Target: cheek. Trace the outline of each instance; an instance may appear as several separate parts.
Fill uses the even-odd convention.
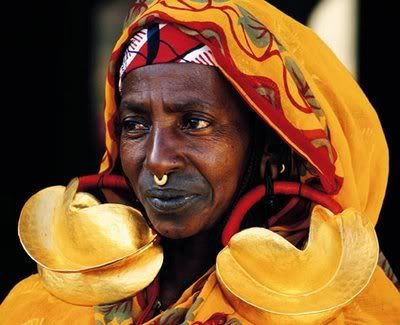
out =
[[[227,196],[232,197],[236,191],[243,173],[246,160],[246,150],[239,146],[235,146],[234,144],[230,144],[225,147],[223,151],[219,152],[219,158],[217,164],[221,166],[219,171],[216,175],[216,186],[219,190],[222,196],[227,197]]]
[[[248,135],[240,136],[234,132],[235,136],[220,138],[196,149],[196,155],[193,155],[196,166],[210,184],[213,191],[214,208],[220,213],[225,212],[218,210],[228,208],[239,184],[247,159]]]
[[[143,161],[143,154],[142,145],[128,141],[120,140],[120,153],[121,165],[124,173],[129,180],[132,186],[136,191],[135,184],[137,184],[137,181],[140,171],[141,162]]]

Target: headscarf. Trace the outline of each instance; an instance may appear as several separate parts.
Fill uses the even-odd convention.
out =
[[[148,0],[134,3],[131,7],[125,23],[125,28],[112,53],[107,76],[105,96],[106,150],[100,169],[100,173],[111,173],[118,156],[118,137],[113,123],[117,115],[119,72],[123,55],[133,35],[140,30],[157,22],[168,23],[210,48],[217,66],[251,108],[292,148],[309,163],[308,171],[319,179],[325,191],[330,194],[345,208],[352,207],[366,214],[372,222],[376,223],[382,203],[387,182],[388,170],[388,151],[381,125],[375,111],[351,75],[326,45],[310,30],[263,1],[170,1]]]
[[[131,71],[146,65],[165,63],[192,63],[210,66],[215,66],[213,55],[209,47],[205,45],[197,39],[182,32],[173,25],[167,24],[154,24],[146,28],[144,28],[135,33],[130,40],[130,42],[125,51],[119,73],[119,88],[120,92],[122,81],[127,74]]]

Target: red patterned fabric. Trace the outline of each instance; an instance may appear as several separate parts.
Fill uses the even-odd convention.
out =
[[[137,32],[133,35],[125,51],[120,71],[119,87],[121,91],[121,83],[123,79],[130,71],[147,65],[165,63],[193,63],[214,66],[214,60],[213,55],[209,47],[205,45],[197,39],[183,32],[175,24],[152,24],[152,25]]]

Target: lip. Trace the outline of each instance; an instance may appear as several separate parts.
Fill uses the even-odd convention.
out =
[[[157,189],[152,189],[145,192],[146,201],[151,205],[151,207],[155,210],[162,212],[175,212],[179,210],[183,209],[193,202],[200,195],[185,191],[172,189],[165,189],[161,190]]]

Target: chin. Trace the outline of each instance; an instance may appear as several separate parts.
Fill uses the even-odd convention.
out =
[[[160,222],[156,224],[153,224],[153,226],[158,233],[163,237],[171,239],[182,239],[186,238],[191,237],[201,232],[201,229],[194,229],[190,227],[187,225],[178,225],[174,223],[172,224],[168,222],[163,221],[165,222]]]

